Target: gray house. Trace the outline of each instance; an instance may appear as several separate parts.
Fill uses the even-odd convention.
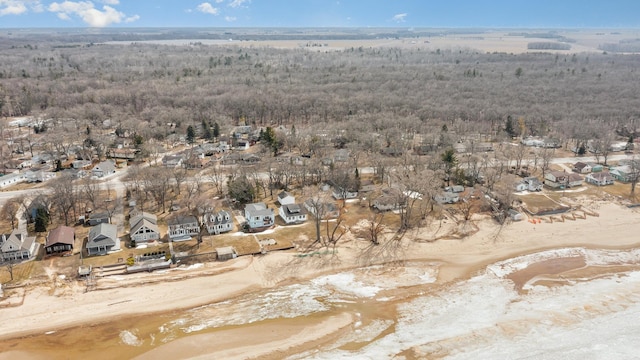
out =
[[[88,255],[105,255],[109,253],[118,251],[121,249],[120,240],[117,236],[117,226],[112,224],[102,223],[91,228],[89,232],[87,245],[86,246]]]
[[[157,223],[157,217],[151,213],[142,212],[133,215],[130,219],[130,239],[137,244],[141,244],[160,239],[160,232]]]
[[[89,216],[86,220],[86,224],[89,226],[95,226],[102,223],[109,223],[109,214],[105,212],[101,212],[97,213],[93,213],[89,215]]]
[[[191,236],[196,236],[200,233],[200,228],[196,217],[191,215],[187,216],[174,216],[167,220],[168,230],[168,235],[171,241],[184,241],[191,240]]]

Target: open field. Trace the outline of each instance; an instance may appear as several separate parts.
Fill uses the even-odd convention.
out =
[[[196,43],[217,46],[237,46],[243,48],[256,48],[269,47],[283,49],[304,49],[314,52],[337,51],[353,48],[386,48],[390,47],[406,49],[421,49],[429,51],[464,49],[471,49],[483,52],[498,52],[518,54],[528,52],[551,52],[560,54],[590,52],[603,52],[599,47],[606,43],[618,43],[622,41],[639,38],[640,30],[626,29],[608,30],[604,29],[582,30],[559,29],[549,30],[545,29],[515,30],[470,29],[464,32],[447,29],[430,29],[426,32],[416,28],[414,36],[409,36],[405,33],[397,37],[383,37],[375,39],[314,39],[317,35],[310,36],[307,40],[303,34],[299,35],[299,39],[275,40],[244,40],[234,39],[231,34],[227,40],[188,39],[180,40],[143,40],[135,42],[145,44],[182,45]],[[559,50],[545,49],[537,50],[528,48],[528,44],[538,42],[569,45],[568,49]],[[128,44],[132,41],[111,41],[106,44]]]

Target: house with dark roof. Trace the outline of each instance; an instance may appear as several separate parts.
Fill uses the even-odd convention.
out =
[[[109,218],[109,214],[105,212],[94,212],[96,213],[91,213],[86,220],[86,224],[89,226],[93,226],[97,225],[101,223],[110,223]]]
[[[61,225],[54,229],[49,232],[46,238],[45,246],[45,250],[46,254],[54,254],[67,253],[73,251],[75,240],[75,232],[74,228],[66,226]]]
[[[19,232],[17,229],[8,234],[4,234],[0,235],[0,260],[6,261],[19,260],[27,260],[35,257],[38,249],[38,245],[35,237],[29,237],[28,234]]]
[[[117,226],[112,224],[102,223],[91,228],[89,232],[86,248],[89,256],[96,255],[104,255],[121,250],[120,240],[117,236]]]
[[[218,211],[208,211],[204,213],[202,217],[202,221],[207,230],[208,233],[217,235],[218,234],[228,232],[233,230],[233,221],[229,212],[225,210]]]
[[[258,203],[249,204],[245,205],[245,217],[248,226],[250,230],[254,230],[265,229],[270,227],[274,225],[275,219],[275,214],[273,209],[267,207],[265,203],[262,202]]]
[[[129,220],[130,228],[130,240],[134,242],[136,245],[146,243],[160,239],[160,231],[157,222],[157,217],[151,213],[141,212],[137,212],[132,215]]]
[[[168,230],[168,235],[171,241],[177,242],[178,241],[184,241],[191,240],[192,236],[197,236],[200,231],[200,227],[198,223],[198,219],[192,215],[183,216],[185,215],[177,215],[171,217],[167,220]]]
[[[576,162],[573,166],[573,171],[578,172],[576,173],[586,174],[591,172],[592,171],[592,167],[588,164],[583,162]]]
[[[298,204],[287,204],[279,207],[279,215],[283,220],[287,224],[296,224],[303,223],[307,221],[307,210],[303,207]]]

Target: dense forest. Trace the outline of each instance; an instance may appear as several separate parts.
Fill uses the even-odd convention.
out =
[[[183,134],[187,126],[210,120],[225,125],[237,124],[242,119],[257,125],[279,124],[314,125],[326,128],[356,129],[360,135],[363,129],[378,131],[391,128],[410,133],[428,133],[443,123],[459,131],[498,132],[508,116],[524,119],[529,135],[551,135],[561,138],[582,138],[598,136],[605,129],[635,128],[640,108],[640,78],[637,67],[640,55],[527,53],[523,54],[482,53],[468,49],[450,49],[352,48],[341,51],[316,52],[305,49],[277,49],[262,47],[214,46],[197,43],[183,46],[136,44],[123,45],[31,43],[4,48],[0,54],[0,113],[5,117],[31,115],[72,120],[81,130],[108,119],[147,138],[162,138],[167,135],[165,123],[173,123]]]

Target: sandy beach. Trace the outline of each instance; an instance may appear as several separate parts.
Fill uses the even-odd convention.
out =
[[[328,261],[319,257],[300,259],[293,252],[273,253],[259,257],[242,257],[222,263],[203,264],[163,272],[98,279],[98,290],[86,292],[82,282],[69,281],[58,283],[59,288],[41,287],[27,290],[21,306],[0,308],[0,333],[4,340],[62,329],[111,321],[119,317],[159,313],[191,308],[234,298],[240,295],[300,282],[323,275],[367,265],[362,263],[363,240],[351,239],[339,248],[339,261]],[[535,223],[520,221],[500,228],[491,218],[479,217],[474,220],[479,230],[472,235],[461,239],[426,240],[438,224],[434,224],[429,228],[413,230],[406,235],[395,254],[372,261],[391,262],[401,259],[439,265],[433,286],[443,286],[469,278],[489,265],[517,257],[546,250],[572,248],[603,249],[632,249],[640,247],[640,217],[637,212],[624,206],[605,202],[597,205],[598,216],[588,216],[583,219]],[[207,358],[213,354],[226,358],[281,358],[293,349],[299,350],[313,347],[324,339],[336,338],[349,325],[356,321],[351,314],[341,313],[300,324],[292,320],[284,325],[254,324],[238,329],[224,329],[213,334],[207,333],[187,336],[157,347],[139,358],[171,358],[166,354],[181,354],[180,358]],[[33,354],[11,351],[0,344],[0,359],[19,357],[39,358]],[[254,340],[250,345],[237,339],[238,332]],[[192,345],[197,342],[199,346],[195,350]]]

